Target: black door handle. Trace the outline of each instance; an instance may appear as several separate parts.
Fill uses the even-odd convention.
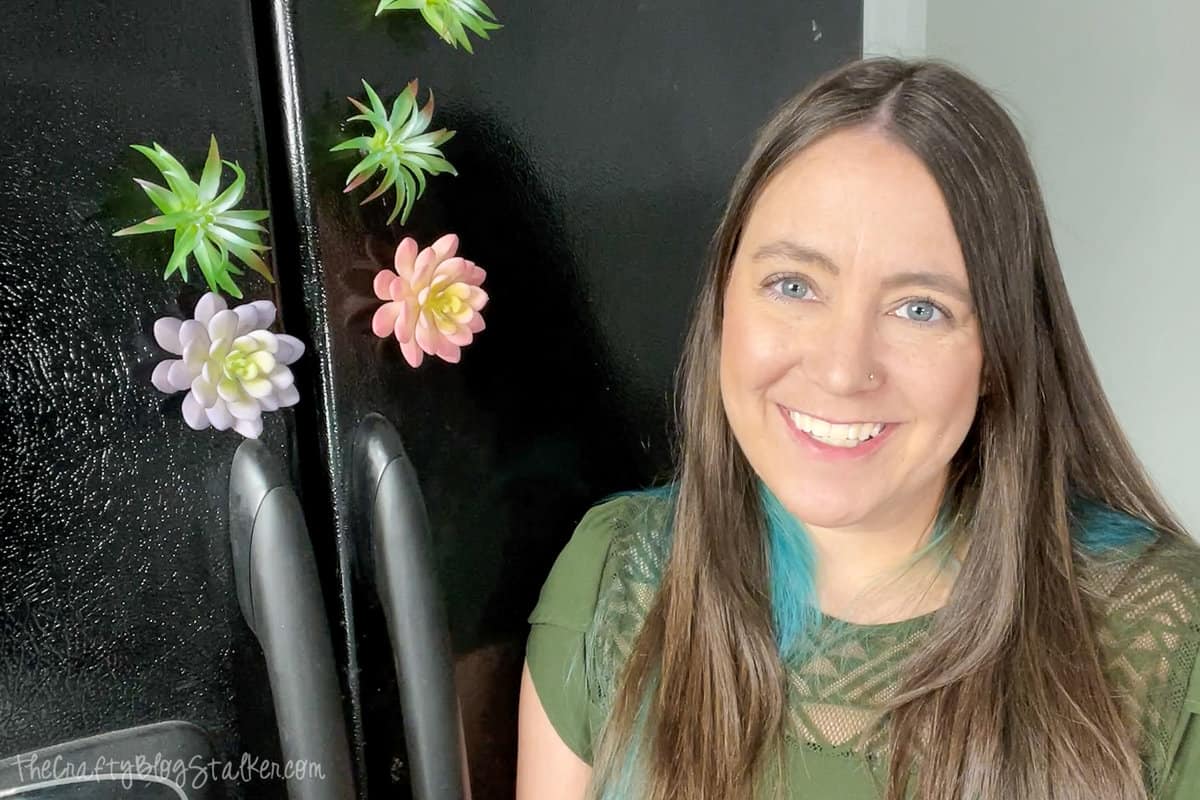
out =
[[[433,566],[431,535],[426,510],[413,465],[407,457],[397,430],[382,415],[371,413],[359,425],[355,443],[354,470],[358,500],[368,516],[368,536],[365,561],[374,563],[371,572],[385,615],[399,685],[414,800],[463,800],[471,795],[465,769],[466,758],[443,600]]]
[[[315,563],[300,504],[281,467],[258,440],[246,440],[236,451],[230,474],[230,532],[238,600],[246,620],[260,642],[266,661],[283,757],[293,766],[287,774],[287,787],[290,800],[345,800],[355,795],[341,696],[327,619]],[[320,766],[320,773],[304,775],[297,768],[303,761],[306,772]]]

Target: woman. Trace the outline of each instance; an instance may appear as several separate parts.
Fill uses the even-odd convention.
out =
[[[1035,175],[1019,134],[1005,113],[978,85],[944,64],[881,59],[855,62],[829,74],[783,107],[762,131],[737,180],[715,238],[681,367],[678,478],[669,488],[612,498],[586,514],[549,576],[534,614],[521,697],[518,800],[582,798],[720,800],[755,797],[839,798],[1009,799],[1200,797],[1200,550],[1167,509],[1136,460],[1106,401],[1065,291]]]

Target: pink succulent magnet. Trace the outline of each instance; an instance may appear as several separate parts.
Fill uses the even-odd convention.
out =
[[[257,438],[263,430],[262,413],[297,404],[299,397],[289,365],[295,362],[304,352],[304,344],[297,338],[267,330],[277,315],[273,302],[263,300],[245,303],[230,310],[221,295],[209,292],[197,304],[192,319],[160,318],[154,324],[154,337],[161,348],[181,358],[163,360],[156,366],[151,379],[156,389],[169,394],[187,390],[182,409],[184,420],[193,429],[234,430],[246,438]]]
[[[481,312],[488,300],[488,294],[480,287],[487,273],[471,261],[456,255],[459,242],[457,235],[448,233],[423,250],[412,237],[406,237],[395,250],[394,270],[381,270],[373,280],[376,297],[386,302],[376,312],[372,321],[372,331],[382,339],[393,335],[399,343],[405,360],[413,367],[419,367],[426,353],[454,364],[461,360],[461,348],[471,343],[475,335],[486,328]]]

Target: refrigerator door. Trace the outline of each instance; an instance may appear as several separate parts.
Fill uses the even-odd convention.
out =
[[[324,686],[334,712],[342,714],[339,675],[330,672],[332,657],[272,668],[240,608],[229,525],[231,463],[242,437],[233,431],[191,430],[181,417],[181,393],[168,397],[151,384],[155,365],[173,356],[158,346],[152,331],[159,317],[189,317],[204,290],[190,258],[191,283],[161,277],[173,245],[170,231],[115,239],[113,232],[160,213],[133,179],[164,183],[157,169],[130,145],[160,143],[198,180],[213,135],[223,157],[245,169],[247,185],[240,209],[276,209],[265,193],[265,136],[252,11],[244,0],[208,0],[198,3],[127,0],[120,3],[10,3],[0,30],[0,126],[6,143],[0,161],[0,610],[0,795],[48,797],[107,796],[94,777],[107,765],[136,779],[126,797],[167,797],[168,784],[142,777],[144,769],[183,782],[187,798],[283,798],[297,770],[318,771],[350,793],[349,756],[324,749],[304,753],[308,764],[287,763],[296,743],[279,740],[274,692],[285,678]],[[313,545],[326,587],[313,586],[314,571],[289,576],[310,604],[292,626],[325,625],[325,595],[336,621],[341,597],[321,535]],[[288,467],[295,463],[293,411],[286,409],[267,414],[260,445]],[[248,300],[274,299],[274,286],[248,270],[239,280]],[[294,531],[290,542],[267,560],[299,557],[307,537]],[[305,634],[267,625],[256,631],[286,645]],[[226,165],[218,185],[229,187],[235,171]]]
[[[432,534],[433,558],[446,609],[475,800],[513,796],[517,690],[529,614],[550,564],[586,508],[612,491],[643,486],[667,469],[672,377],[705,248],[755,130],[777,105],[822,71],[861,54],[862,4],[775,0],[744,4],[713,0],[488,2],[503,26],[484,40],[470,33],[474,54],[445,43],[416,11],[375,12],[378,0],[271,0],[278,94],[284,100],[275,118],[287,155],[273,170],[289,178],[296,222],[294,247],[285,254],[304,279],[290,285],[306,308],[305,331],[323,357],[320,446],[327,460],[343,574],[354,577],[353,623],[369,793],[409,797],[411,747],[406,748],[387,620],[349,546],[357,523],[351,454],[358,425],[376,411],[396,425],[420,483]],[[426,247],[448,232],[459,235],[458,253],[486,270],[486,326],[453,364],[427,354],[419,368],[409,367],[396,340],[372,334],[372,316],[380,305],[371,284],[406,236]],[[419,106],[436,97],[428,131],[457,131],[440,149],[458,173],[432,176],[407,220],[387,221],[397,202],[393,189],[361,206],[383,175],[343,192],[361,152],[331,151],[339,142],[373,133],[347,97],[368,103],[364,78],[388,105],[415,78]]]

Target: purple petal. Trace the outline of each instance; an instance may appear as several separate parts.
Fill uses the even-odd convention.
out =
[[[276,357],[278,362],[287,365],[293,363],[301,357],[305,351],[305,345],[299,338],[285,334],[280,334],[275,337],[278,344],[278,350]]]
[[[178,391],[170,381],[168,374],[173,364],[178,363],[177,359],[163,360],[156,365],[151,377],[151,382],[158,391],[168,394],[174,393]]]
[[[261,377],[257,379],[243,381],[242,385],[245,392],[253,398],[258,399],[273,393],[274,388],[271,382],[265,378]]]
[[[236,336],[242,336],[250,331],[262,327],[259,323],[259,314],[252,304],[244,304],[231,309],[238,316],[238,323]]]
[[[193,342],[199,338],[203,339],[205,348],[209,347],[209,341],[206,326],[194,320],[186,320],[182,322],[179,332],[180,348],[180,354]]]
[[[210,426],[209,421],[204,409],[200,406],[193,395],[189,392],[185,397],[182,406],[183,417],[188,426],[195,430],[204,430]]]
[[[166,376],[167,381],[172,388],[172,392],[183,391],[190,388],[193,378],[194,372],[184,360],[171,360]]]
[[[218,294],[212,292],[208,292],[199,300],[193,314],[194,319],[203,325],[207,326],[211,319],[216,313],[227,309],[227,305],[224,299]]]
[[[219,400],[215,386],[202,375],[194,378],[191,384],[191,392],[201,406],[207,409],[211,409]]]
[[[257,399],[263,411],[268,412],[279,410],[279,404],[276,398],[278,394],[274,393]]]
[[[216,383],[217,392],[220,397],[230,403],[245,401],[246,397],[239,383],[229,378],[224,378]]]
[[[179,337],[182,320],[172,317],[164,317],[159,319],[154,323],[153,330],[154,337],[159,346],[164,350],[175,355],[181,355],[184,350]]]
[[[284,366],[276,366],[276,368],[269,373],[268,378],[276,389],[282,389],[294,384],[294,376],[288,368]]]
[[[274,322],[276,314],[276,307],[273,302],[265,300],[259,300],[248,304],[256,310],[258,317],[258,328],[265,328],[269,326]]]
[[[207,417],[214,428],[222,431],[227,430],[234,425],[235,420],[228,410],[227,406],[223,400],[218,399],[214,405],[206,409]]]
[[[213,315],[207,325],[207,329],[211,340],[215,342],[222,339],[233,339],[237,334],[239,323],[239,316],[234,312],[226,309],[219,311]]]
[[[289,407],[294,405],[299,402],[300,397],[298,391],[294,385],[279,390],[276,394],[278,402],[281,407]]]
[[[257,418],[261,415],[261,408],[256,400],[250,399],[243,401],[227,402],[228,411],[236,418],[242,420],[249,420]]]
[[[192,375],[200,373],[208,359],[209,355],[209,347],[206,336],[194,338],[184,349],[183,356],[183,362],[186,363]]]
[[[260,415],[251,420],[241,419],[237,420],[234,425],[234,430],[240,434],[247,438],[257,439],[261,435],[263,428],[263,423]]]

